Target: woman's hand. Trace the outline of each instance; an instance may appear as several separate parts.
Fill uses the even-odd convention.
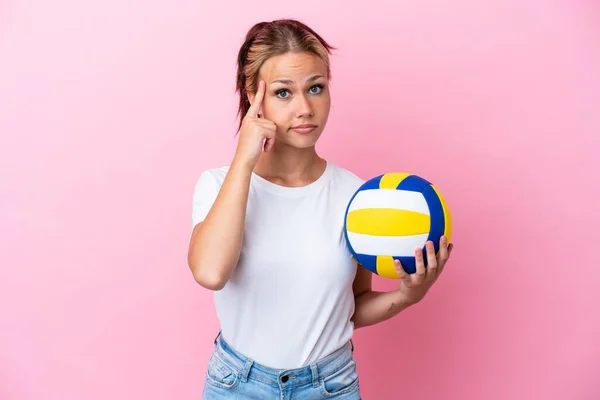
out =
[[[415,250],[416,266],[416,272],[412,274],[408,274],[403,268],[399,260],[395,260],[395,266],[401,281],[399,291],[406,299],[410,303],[416,303],[423,299],[425,295],[442,272],[449,258],[454,245],[446,243],[446,236],[440,238],[439,254],[436,258],[433,242],[429,241],[426,244],[428,265],[425,268],[422,249]]]
[[[274,122],[260,117],[259,113],[261,109],[265,93],[265,82],[260,80],[257,92],[251,105],[242,122],[238,143],[234,160],[250,168],[254,168],[260,157],[263,150],[268,151],[273,147],[276,131],[276,126]]]

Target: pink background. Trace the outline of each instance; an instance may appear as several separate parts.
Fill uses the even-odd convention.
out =
[[[308,23],[339,49],[333,58],[332,107],[329,125],[318,147],[322,155],[366,178],[389,171],[408,171],[430,179],[445,195],[453,213],[456,250],[444,275],[422,303],[379,325],[356,331],[356,351],[364,399],[547,399],[591,400],[600,398],[600,311],[600,271],[598,225],[600,106],[600,4],[592,1],[357,1],[284,3],[277,1],[30,1],[6,0],[0,3],[0,324],[0,399],[62,400],[101,399],[199,399],[212,342],[218,328],[210,292],[195,284],[186,264],[193,185],[203,169],[228,164],[235,148],[235,58],[245,32],[254,22],[292,16]],[[391,291],[397,283],[377,277],[374,289]]]

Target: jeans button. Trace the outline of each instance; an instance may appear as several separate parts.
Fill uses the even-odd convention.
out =
[[[286,374],[285,376],[282,376],[281,379],[282,382],[285,383],[289,380],[289,378]]]

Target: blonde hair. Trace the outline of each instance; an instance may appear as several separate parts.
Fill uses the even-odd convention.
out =
[[[238,54],[237,67],[237,77],[236,90],[240,95],[238,113],[240,123],[238,127],[239,132],[242,121],[250,106],[248,93],[256,93],[258,86],[258,79],[260,68],[269,58],[290,52],[307,52],[313,54],[323,62],[327,69],[327,79],[331,79],[331,74],[329,56],[335,48],[329,44],[313,30],[299,21],[291,19],[282,19],[269,22],[262,22],[255,25],[249,30]]]

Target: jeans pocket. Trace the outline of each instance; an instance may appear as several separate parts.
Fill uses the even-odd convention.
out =
[[[321,379],[321,390],[325,396],[335,396],[345,394],[358,389],[358,373],[356,367],[356,360],[353,358],[338,370],[330,375],[326,376]]]
[[[218,387],[226,389],[230,389],[236,386],[239,381],[239,372],[234,368],[225,362],[217,353],[213,353],[209,362],[207,369],[206,382]]]

